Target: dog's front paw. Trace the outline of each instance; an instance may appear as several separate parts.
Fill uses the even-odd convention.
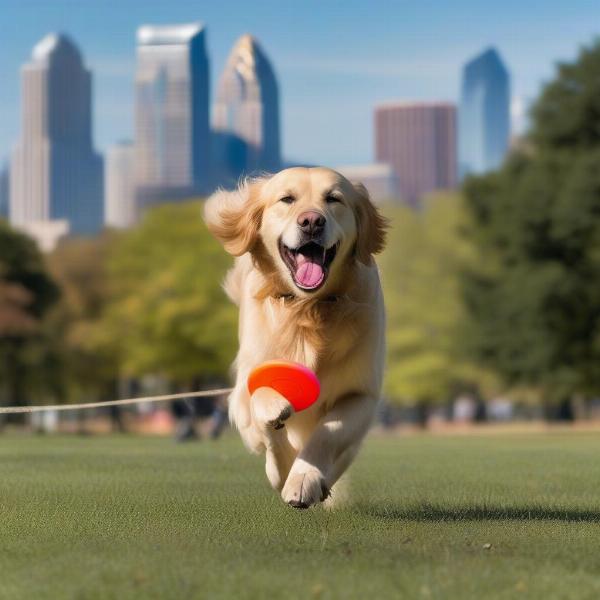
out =
[[[252,396],[251,401],[253,419],[258,426],[264,430],[268,430],[273,429],[277,430],[283,428],[287,419],[293,414],[294,410],[292,406],[281,394],[270,388],[263,387],[256,390]]]
[[[307,508],[323,500],[328,497],[329,491],[322,473],[314,467],[305,463],[299,468],[293,468],[289,475],[282,491],[282,497],[285,502],[294,508],[303,509]]]

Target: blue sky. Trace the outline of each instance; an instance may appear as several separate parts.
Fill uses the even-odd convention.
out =
[[[207,25],[213,89],[234,40],[245,31],[256,35],[271,58],[279,78],[282,104],[283,147],[286,158],[315,163],[334,165],[372,161],[372,110],[376,103],[393,99],[430,99],[457,100],[462,63],[489,45],[497,46],[512,74],[513,96],[522,102],[535,97],[542,82],[551,77],[555,61],[575,58],[578,48],[600,34],[600,6],[597,0],[545,0],[489,2],[471,0],[405,1],[307,0],[223,1],[171,0],[0,0],[0,13],[3,22],[0,46],[0,159],[6,157],[19,132],[19,66],[28,60],[32,46],[49,31],[65,31],[77,42],[94,73],[95,139],[99,150],[122,138],[131,138],[133,126],[133,76],[135,65],[135,30],[139,24],[202,21]]]

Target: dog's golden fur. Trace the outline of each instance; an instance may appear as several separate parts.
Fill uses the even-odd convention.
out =
[[[336,172],[321,168],[284,170],[275,176],[246,181],[234,192],[219,191],[206,202],[205,216],[208,227],[230,253],[238,257],[225,282],[226,293],[240,306],[240,347],[236,362],[236,384],[230,398],[230,415],[248,448],[255,452],[266,451],[268,479],[286,502],[298,507],[307,507],[323,499],[352,460],[370,424],[380,392],[384,357],[384,308],[378,273],[372,255],[383,249],[386,223],[370,201],[366,189],[360,184],[352,184]],[[298,238],[298,215],[305,210],[317,211],[326,218],[325,249],[337,244],[337,251],[323,285],[313,292],[298,285],[280,253],[281,242]],[[321,382],[320,400],[307,410],[295,414],[285,399],[272,390],[261,388],[250,398],[245,381],[253,367],[269,359],[285,359],[300,362],[316,372]],[[327,202],[330,193],[335,193],[335,202]],[[280,202],[291,197],[293,202]]]

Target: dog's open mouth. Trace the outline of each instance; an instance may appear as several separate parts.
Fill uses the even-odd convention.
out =
[[[327,249],[315,242],[311,241],[295,249],[289,248],[280,241],[279,246],[281,256],[288,267],[295,283],[299,288],[309,291],[314,291],[320,288],[326,280],[329,272],[329,269],[336,255],[339,246],[339,242]]]

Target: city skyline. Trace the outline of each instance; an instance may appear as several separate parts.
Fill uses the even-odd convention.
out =
[[[479,6],[474,2],[460,1],[433,11],[415,6],[349,2],[344,5],[309,2],[303,11],[295,10],[293,4],[268,1],[257,8],[234,2],[235,21],[218,5],[206,5],[200,9],[180,0],[164,4],[125,0],[120,11],[111,11],[102,3],[81,5],[61,0],[50,3],[36,3],[36,19],[31,19],[31,1],[0,0],[5,14],[9,14],[12,26],[4,34],[0,70],[4,84],[0,93],[0,161],[7,158],[18,135],[18,67],[26,60],[32,45],[48,31],[65,30],[78,40],[95,77],[95,140],[102,151],[119,139],[133,138],[134,31],[142,23],[203,21],[209,25],[208,51],[214,73],[221,73],[232,43],[245,31],[253,31],[274,61],[282,92],[282,152],[284,159],[327,164],[367,163],[372,157],[371,109],[376,103],[394,98],[458,100],[460,65],[490,43],[497,47],[513,70],[513,106],[522,106],[537,94],[540,84],[551,76],[555,60],[573,58],[581,44],[590,42],[595,32],[593,3],[580,1],[563,7],[559,2],[546,2],[543,21],[533,16],[534,8],[510,1],[500,6]],[[339,25],[332,30],[328,25],[335,18]],[[211,98],[217,84],[213,77]]]
[[[0,216],[6,215],[14,226],[29,232],[45,248],[52,248],[59,238],[68,234],[95,234],[104,226],[128,227],[136,224],[147,207],[210,193],[225,181],[223,174],[238,176],[280,168],[279,107],[277,80],[269,60],[253,37],[246,34],[236,42],[221,80],[215,111],[218,117],[213,131],[210,122],[210,66],[205,43],[205,26],[200,23],[139,26],[137,33],[137,52],[135,130],[135,141],[114,144],[105,151],[105,170],[102,156],[95,154],[92,135],[92,72],[86,66],[77,46],[67,34],[48,34],[32,48],[31,61],[21,66],[22,82],[21,132],[10,161],[10,173],[0,172]],[[236,171],[223,168],[214,152],[216,137],[237,138],[244,145],[243,162]],[[4,196],[8,187],[8,209]]]

